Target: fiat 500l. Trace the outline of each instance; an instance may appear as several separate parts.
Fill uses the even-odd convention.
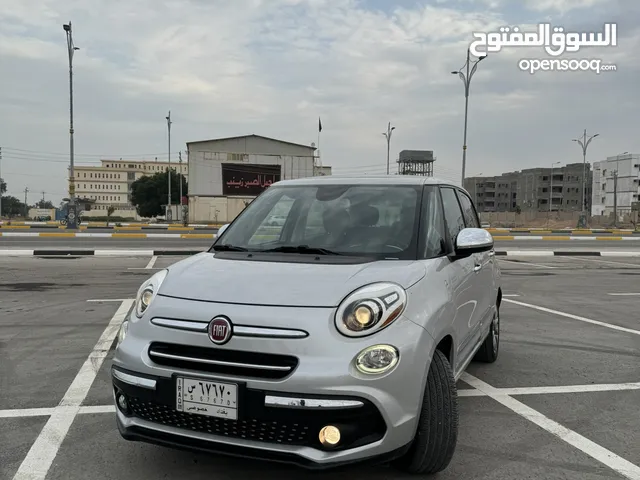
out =
[[[472,360],[494,362],[498,356],[501,294],[500,275],[490,234],[482,228],[469,194],[457,186],[430,178],[407,176],[363,178],[319,177],[278,182],[265,190],[232,223],[221,228],[212,248],[162,269],[141,285],[132,308],[119,333],[111,372],[118,429],[125,439],[169,446],[296,463],[314,469],[367,460],[389,462],[410,473],[435,473],[446,468],[454,455],[458,432],[456,381]],[[275,215],[284,219],[276,225],[270,221]]]

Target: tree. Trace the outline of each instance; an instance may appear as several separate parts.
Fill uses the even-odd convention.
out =
[[[9,217],[23,215],[25,210],[25,204],[15,197],[11,196],[3,196],[2,203],[2,215]]]
[[[107,208],[107,228],[109,225],[110,218],[115,211],[115,207],[111,205]]]
[[[4,194],[7,190],[7,186],[5,181],[0,177],[0,195]]]
[[[152,176],[144,176],[133,182],[131,186],[131,203],[136,206],[137,213],[141,216],[147,218],[159,216],[165,213],[163,206],[167,204],[168,184],[168,171],[157,173]],[[180,177],[174,170],[171,174],[171,204],[180,204],[180,185],[179,181]],[[188,186],[185,178],[182,176],[182,185],[183,195],[188,194]]]
[[[39,200],[35,205],[36,208],[41,209],[54,209],[55,207],[51,201],[49,201]]]

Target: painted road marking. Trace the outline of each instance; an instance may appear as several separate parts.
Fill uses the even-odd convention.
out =
[[[90,299],[85,301],[90,302],[94,302],[98,303],[105,302],[122,302],[133,301],[136,299],[132,298],[122,298],[120,299]]]
[[[613,296],[640,296],[640,293],[608,293],[608,295]]]
[[[640,264],[622,263],[623,262],[608,261],[596,259],[586,258],[581,258],[578,260],[582,261],[600,263],[609,265],[613,265],[631,267],[640,268]]]
[[[507,259],[500,259],[503,261],[508,262],[512,264],[516,264],[524,266],[533,266],[541,268],[554,269],[558,268],[559,267],[528,262],[525,263]]]
[[[145,268],[146,269],[152,269],[154,266],[158,258],[157,256],[153,256],[148,263]]]
[[[621,331],[637,335],[640,335],[640,331],[611,324],[594,320],[564,312],[559,311],[544,307],[521,302],[519,301],[507,299],[505,297],[504,301],[510,303],[557,315],[592,324],[615,330]]]
[[[502,395],[492,386],[464,372],[461,378],[464,382],[477,389],[520,416],[530,421],[536,425],[591,457],[630,480],[640,480],[640,467],[619,456],[572,430],[567,428],[519,401],[507,395]]]
[[[121,324],[132,306],[132,301],[123,301],[105,329],[59,404],[54,410],[14,476],[14,480],[44,480],[61,445],[96,377],[113,343]]]

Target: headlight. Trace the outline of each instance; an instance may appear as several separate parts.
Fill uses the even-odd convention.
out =
[[[342,301],[336,313],[335,323],[339,332],[346,336],[353,337],[361,337],[370,335],[386,327],[401,315],[406,305],[407,296],[405,290],[400,286],[394,283],[380,282],[363,287],[353,292]]]
[[[121,326],[118,332],[117,338],[116,349],[123,342],[125,338],[128,331],[129,323],[126,319],[121,325]]]
[[[135,312],[137,317],[141,318],[155,297],[162,283],[168,274],[168,270],[161,270],[152,276],[152,277],[142,284],[137,293],[135,304]]]

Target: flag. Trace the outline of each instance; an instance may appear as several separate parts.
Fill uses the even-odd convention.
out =
[[[318,131],[321,132],[322,130],[322,125],[320,117],[319,118]]]

